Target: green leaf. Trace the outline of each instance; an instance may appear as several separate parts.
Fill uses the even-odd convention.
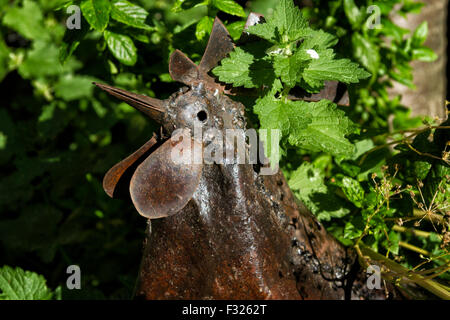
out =
[[[32,40],[39,39],[49,39],[49,35],[48,30],[44,28],[43,21],[43,15],[41,10],[39,6],[35,1],[25,0],[22,7],[15,6],[11,8],[2,8],[2,12],[4,9],[6,12],[3,18],[3,24],[15,30],[20,33],[24,37]]]
[[[220,81],[233,84],[235,87],[239,86],[243,86],[246,88],[254,88],[259,87],[264,84],[267,85],[272,85],[275,78],[273,67],[269,56],[264,56],[264,49],[265,43],[260,43],[256,42],[242,47],[236,47],[229,55],[229,56],[221,61],[221,65],[213,69],[213,74],[219,77]],[[263,58],[255,57],[258,53]]]
[[[326,49],[335,46],[338,42],[338,38],[337,38],[333,35],[322,30],[310,30],[309,32],[309,36],[305,38],[300,47],[302,49]]]
[[[296,194],[305,205],[317,216],[319,220],[329,221],[333,217],[338,218],[342,217],[349,213],[348,209],[344,207],[342,201],[329,191],[324,182],[325,175],[320,169],[316,168],[310,163],[304,162],[292,175],[288,182],[291,189],[297,191]]]
[[[151,27],[145,23],[148,13],[145,9],[128,1],[122,0],[113,3],[111,13],[111,18],[115,20],[135,28],[143,29],[148,30],[152,30],[152,27]]]
[[[365,194],[364,190],[358,181],[349,177],[340,175],[342,176],[337,177],[339,180],[338,185],[339,185],[346,196],[356,207],[361,208],[362,208],[365,196]]]
[[[233,0],[213,0],[213,5],[220,10],[229,14],[241,17],[245,17],[246,15],[242,7],[237,3]]]
[[[415,47],[421,46],[426,40],[428,32],[428,26],[427,21],[423,21],[416,29],[412,37],[412,46]]]
[[[242,33],[245,26],[246,21],[237,21],[227,25],[226,27],[229,32],[232,39],[236,41],[237,40],[239,39]]]
[[[373,74],[378,74],[379,65],[380,61],[379,48],[367,38],[363,36],[360,33],[356,32],[352,36],[352,40],[353,52],[354,56],[358,61],[360,63],[368,70]]]
[[[176,12],[176,13],[180,12],[184,10],[189,10],[187,9],[203,6],[205,6],[209,4],[210,0],[176,0],[173,5],[171,9],[172,12]]]
[[[312,59],[308,55],[305,50],[298,50],[294,55],[290,56],[280,55],[276,55],[274,59],[274,69],[276,76],[280,77],[284,84],[289,87],[294,87],[301,79],[301,74],[303,70],[307,66],[307,62]]]
[[[436,53],[430,48],[423,46],[424,47],[417,48],[412,50],[412,59],[414,60],[418,60],[426,62],[431,62],[435,61],[438,57]]]
[[[19,72],[21,76],[27,79],[48,76],[56,75],[62,72],[66,67],[66,69],[71,67],[69,65],[65,65],[64,68],[60,65],[58,58],[59,56],[59,52],[55,45],[44,41],[34,41],[32,49],[29,51],[27,56],[23,63],[19,67]]]
[[[104,31],[108,24],[110,15],[111,7],[109,0],[83,0],[80,7],[85,18],[91,26],[93,28],[99,31]]]
[[[208,35],[209,35],[211,31],[213,26],[214,20],[212,17],[204,16],[197,24],[195,33],[197,40],[201,41],[202,40]]]
[[[321,151],[329,153],[336,156],[351,156],[354,152],[354,145],[344,137],[354,131],[354,125],[350,119],[346,117],[343,111],[339,110],[335,104],[326,100],[320,100],[322,101],[309,103],[301,101],[291,102],[297,105],[296,112],[300,113],[303,121],[309,122],[305,128],[299,127],[294,130],[290,129],[289,142],[304,149],[312,151]]]
[[[282,43],[284,44],[295,41],[307,36],[310,30],[308,22],[303,16],[299,8],[295,6],[292,0],[280,0],[275,9],[272,18],[269,17],[266,23],[253,25],[249,28],[248,32],[275,43]]]
[[[137,50],[132,39],[125,35],[119,34],[109,31],[105,31],[104,36],[109,49],[115,58],[125,65],[132,66],[136,63],[137,59]]]
[[[241,47],[237,47],[232,51],[230,52],[229,56],[221,61],[221,65],[213,69],[213,74],[219,77],[220,81],[228,83],[231,83],[235,86],[244,86],[245,88],[249,88],[256,87],[252,77],[250,77],[250,66],[253,62],[254,58],[252,54],[243,50]]]
[[[400,254],[399,253],[399,248],[400,236],[397,232],[393,231],[390,231],[388,235],[388,239],[385,239],[382,243],[385,247],[386,249],[390,250],[390,252],[396,255]]]
[[[0,33],[0,83],[9,71],[9,66],[8,66],[10,50],[4,41],[2,36]]]
[[[330,48],[323,51],[319,51],[319,59],[313,59],[303,73],[303,77],[306,83],[315,91],[320,90],[323,86],[323,82],[327,80],[336,80],[345,83],[357,83],[360,79],[364,79],[370,76],[370,74],[356,64],[347,59],[342,59],[334,60],[334,54]]]
[[[284,135],[289,134],[295,134],[300,130],[306,129],[311,120],[302,115],[302,108],[306,103],[302,101],[293,102],[289,100],[285,101],[276,98],[269,94],[260,99],[258,99],[254,107],[254,111],[259,117],[262,129],[278,129],[282,131]]]
[[[88,32],[89,28],[88,24],[85,19],[81,19],[81,29],[66,29],[60,49],[59,54],[59,61],[64,64],[72,55],[75,51]]]
[[[52,298],[52,293],[46,285],[46,281],[44,277],[35,273],[29,271],[25,271],[18,267],[14,269],[8,266],[4,266],[3,268],[0,268],[0,300],[48,300]]]
[[[89,77],[76,75],[67,75],[60,78],[56,84],[54,88],[56,96],[61,98],[67,101],[78,100],[84,97],[88,97],[92,94],[93,88],[92,83],[94,79]]]
[[[364,12],[361,12],[357,6],[355,5],[354,0],[344,0],[344,11],[350,23],[354,29],[355,29],[359,28],[362,24],[364,20],[365,16]]]

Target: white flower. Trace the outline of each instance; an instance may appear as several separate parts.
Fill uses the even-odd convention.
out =
[[[319,55],[318,54],[315,50],[311,49],[309,49],[305,51],[310,55],[310,57],[313,59],[319,59]]]

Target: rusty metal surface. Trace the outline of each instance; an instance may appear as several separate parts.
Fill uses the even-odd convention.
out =
[[[208,41],[206,49],[204,54],[199,65],[200,70],[206,73],[215,67],[228,53],[234,49],[234,44],[226,28],[220,20],[216,16],[213,26],[210,37]]]
[[[156,136],[153,136],[152,138],[136,151],[125,159],[121,161],[111,168],[105,175],[103,181],[103,188],[108,195],[113,198],[119,184],[119,181],[124,177],[125,173],[129,170],[140,161],[147,157],[151,148],[157,144]]]
[[[104,84],[94,82],[95,85],[105,91],[109,94],[127,103],[156,121],[161,122],[163,121],[164,111],[164,102],[161,100],[153,98],[143,95],[134,93],[121,89]]]
[[[182,144],[182,140],[174,141],[169,139],[146,158],[143,163],[138,166],[130,182],[130,192],[131,198],[136,209],[141,215],[150,219],[160,218],[170,216],[176,213],[183,208],[192,197],[198,186],[202,171],[202,165],[191,163],[187,164],[174,162],[171,158],[171,153],[173,149],[178,144]],[[193,145],[199,142],[192,142]]]
[[[130,186],[130,192],[137,210],[148,218],[165,218],[149,220],[142,261],[137,282],[136,295],[149,299],[302,299],[387,298],[380,290],[367,291],[357,262],[353,252],[347,250],[325,231],[323,227],[301,204],[297,203],[281,172],[271,176],[261,176],[252,164],[204,164],[194,168],[191,164],[184,168],[171,165],[168,158],[172,142],[160,136],[157,146],[138,167],[134,173]],[[172,95],[169,99],[158,102],[158,113],[167,136],[178,128],[195,129],[193,127],[214,128],[223,134],[228,129],[246,129],[245,108],[241,103],[232,100],[214,85],[214,80],[196,66],[181,53],[176,51],[171,60],[171,76],[189,86]],[[109,93],[128,102],[139,109],[146,100],[108,87]],[[211,49],[215,56],[203,58],[205,71],[221,54]],[[205,134],[202,140],[193,142],[208,146],[215,141]],[[216,26],[222,24],[216,19]]]

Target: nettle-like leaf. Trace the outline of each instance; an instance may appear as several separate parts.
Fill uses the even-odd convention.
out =
[[[302,110],[305,106],[306,102],[300,101],[295,102],[293,101],[285,101],[277,99],[269,94],[261,99],[258,100],[254,108],[254,112],[258,114],[261,124],[261,128],[266,129],[280,129],[284,135],[292,135],[296,136],[302,130],[306,129],[308,124],[311,123],[311,119],[307,118],[302,115]]]
[[[303,16],[301,12],[294,4],[292,0],[280,0],[280,1],[275,9],[272,17],[268,19],[266,23],[262,24],[257,24],[249,28],[248,32],[267,40],[276,43],[286,43],[296,41],[303,37],[307,36],[310,29],[307,21]]]
[[[290,56],[280,55],[276,55],[274,58],[273,63],[276,76],[280,77],[280,78],[284,84],[289,87],[294,87],[301,78],[304,69],[312,58],[309,56],[305,50],[299,50],[294,54]]]
[[[30,271],[25,271],[18,267],[14,269],[8,266],[4,266],[3,268],[0,268],[0,300],[48,300],[52,298],[53,294],[51,290],[47,287],[45,278],[42,276]]]
[[[319,58],[311,60],[311,63],[304,70],[302,76],[306,83],[311,87],[313,91],[317,91],[323,88],[324,81],[331,80],[339,81],[347,84],[352,83],[358,83],[360,79],[365,79],[371,75],[363,69],[359,67],[359,65],[347,59],[334,59],[335,55],[332,49],[327,49],[325,50],[318,51]]]
[[[275,79],[275,76],[272,64],[271,57],[264,55],[265,43],[256,43],[234,48],[236,49],[229,53],[229,56],[221,61],[221,65],[212,70],[214,75],[218,76],[220,81],[227,83],[233,84],[235,87],[242,86],[246,88],[256,88],[265,85],[272,85]]]
[[[348,209],[344,207],[342,201],[328,189],[324,182],[325,175],[323,171],[312,164],[308,162],[304,162],[292,175],[288,182],[289,186],[308,208],[317,216],[319,220],[323,220],[328,221],[332,218],[339,218],[344,216],[349,213]]]
[[[85,18],[93,29],[100,31],[104,31],[108,24],[111,10],[111,5],[109,0],[84,0],[81,4],[80,8]]]
[[[327,100],[322,100],[318,102],[306,102],[302,101],[292,102],[299,106],[297,110],[303,118],[308,120],[309,124],[304,128],[298,128],[289,135],[289,143],[311,151],[320,151],[329,153],[336,156],[351,156],[354,152],[354,146],[345,136],[354,132],[355,126],[352,121],[348,118],[342,110],[339,110],[335,104]]]

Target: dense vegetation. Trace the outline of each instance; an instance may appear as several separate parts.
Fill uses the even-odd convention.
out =
[[[403,15],[420,12],[421,4],[410,0],[359,1],[357,6],[353,0],[312,1],[313,5],[302,9],[302,14],[288,1],[256,0],[242,6],[231,0],[120,1],[100,0],[69,1],[65,0],[0,0],[0,76],[3,106],[0,110],[0,268],[0,298],[55,298],[130,298],[139,264],[145,220],[137,214],[129,202],[107,198],[101,187],[102,176],[110,167],[143,144],[157,127],[130,107],[93,88],[92,81],[100,81],[159,98],[166,98],[179,87],[168,75],[168,58],[173,49],[180,49],[198,64],[204,50],[215,15],[221,17],[235,41],[239,38],[249,11],[264,13],[268,22],[248,30],[262,40],[246,45],[240,45],[212,72],[221,81],[258,90],[259,98],[241,97],[253,124],[261,128],[283,130],[280,140],[282,168],[294,192],[340,242],[357,249],[362,265],[383,260],[385,280],[394,281],[406,277],[442,298],[449,297],[449,204],[450,186],[449,151],[449,123],[436,119],[410,117],[408,107],[401,105],[399,97],[391,97],[387,91],[393,80],[412,87],[411,60],[434,61],[436,55],[423,44],[427,36],[427,24],[423,23],[412,33],[395,25],[388,16],[394,10]],[[326,79],[349,83],[351,107],[340,107],[326,101],[316,103],[292,102],[285,99],[291,88],[299,86],[310,92],[318,92]],[[67,265],[81,265],[83,290],[66,290]],[[81,29],[67,30],[66,21],[75,11],[66,11],[73,4],[80,6],[82,14]],[[366,10],[375,3],[380,10],[379,22],[374,10]]]

